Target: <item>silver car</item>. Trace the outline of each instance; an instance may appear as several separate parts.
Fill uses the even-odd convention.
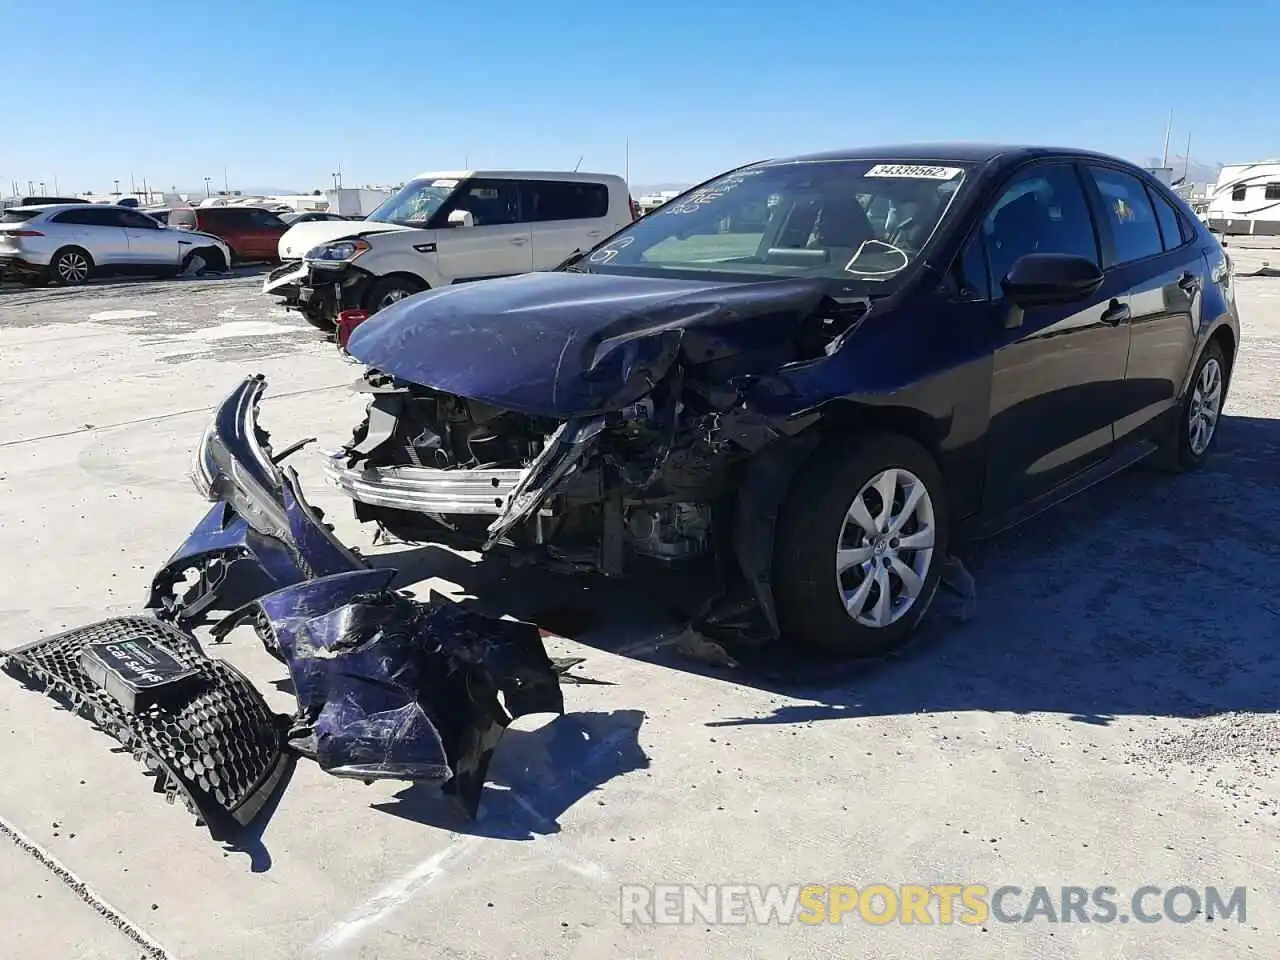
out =
[[[211,235],[185,230],[171,229],[139,211],[120,206],[96,204],[69,204],[16,207],[0,212],[0,275],[34,285],[52,281],[62,285],[84,284],[93,276],[114,274],[175,275],[197,266],[197,257],[207,269],[226,270],[230,262],[230,252],[225,243]]]

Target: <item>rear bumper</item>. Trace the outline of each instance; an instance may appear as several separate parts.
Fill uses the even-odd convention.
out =
[[[17,254],[0,252],[0,275],[25,276],[34,276],[44,274],[48,268],[47,264],[36,263]]]
[[[450,470],[411,466],[355,468],[347,466],[345,453],[339,451],[328,454],[324,467],[326,479],[353,500],[367,505],[434,515],[500,516],[526,470],[517,468],[504,469]],[[550,509],[543,509],[543,515],[550,515]]]

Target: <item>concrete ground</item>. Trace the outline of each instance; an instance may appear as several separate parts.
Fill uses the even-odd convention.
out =
[[[579,671],[598,683],[565,687],[569,714],[544,726],[523,722],[500,744],[478,821],[468,824],[425,788],[336,780],[303,761],[265,827],[236,846],[220,844],[153,792],[137,764],[85,721],[0,675],[0,922],[7,955],[32,960],[166,956],[177,958],[693,958],[860,957],[1212,958],[1274,955],[1278,935],[1280,602],[1275,593],[1280,547],[1280,280],[1247,277],[1239,282],[1245,336],[1216,452],[1206,470],[1174,479],[1135,470],[965,558],[980,591],[976,615],[960,624],[934,614],[924,642],[890,664],[852,669],[713,667],[676,657],[669,643],[679,627],[664,602],[560,581],[560,594],[609,616],[584,617],[552,651],[586,657]],[[204,511],[185,474],[211,406],[253,371],[271,380],[262,420],[280,444],[312,434],[333,445],[347,438],[363,404],[344,389],[360,373],[300,320],[274,308],[254,277],[101,285],[82,290],[0,290],[0,544],[0,646],[136,609],[153,572]],[[944,925],[622,925],[620,884],[1017,884],[1027,896],[1035,885],[1115,886],[1122,904],[1140,885],[1247,887],[1246,921]],[[492,561],[477,565],[433,549],[378,546],[320,481],[314,453],[296,456],[304,482],[348,542],[380,555],[418,585],[520,612],[551,587]],[[284,676],[247,629],[210,651],[243,667],[280,711],[293,705],[271,682]]]

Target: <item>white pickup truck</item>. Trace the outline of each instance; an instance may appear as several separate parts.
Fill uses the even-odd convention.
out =
[[[279,297],[321,329],[332,329],[341,310],[362,309],[371,313],[414,293],[442,286],[554,268],[576,252],[592,248],[636,218],[637,209],[622,178],[614,175],[572,172],[474,171],[420,173],[362,221],[305,222],[288,230],[279,241],[281,264],[265,279],[262,291]]]

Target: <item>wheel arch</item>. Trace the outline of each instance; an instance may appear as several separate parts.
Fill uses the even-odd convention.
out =
[[[824,406],[822,418],[795,435],[770,442],[744,463],[736,479],[728,537],[717,537],[721,574],[736,581],[726,587],[729,595],[748,592],[760,611],[763,629],[771,640],[781,635],[773,590],[773,559],[779,515],[802,469],[821,451],[871,432],[901,435],[919,444],[938,466],[948,496],[953,486],[940,456],[941,442],[947,428],[924,413],[907,407],[875,405],[845,399]],[[696,625],[701,629],[716,626],[704,620]],[[957,516],[954,505],[950,505],[953,521]]]
[[[78,244],[72,243],[61,245],[54,253],[50,260],[51,264],[55,262],[58,257],[69,251],[77,251],[83,254],[88,260],[91,266],[96,266],[96,260],[88,249]]]
[[[415,294],[431,289],[430,284],[420,276],[407,271],[394,271],[389,273],[373,276],[361,299],[363,307],[371,312],[375,309],[375,294],[382,285],[391,280],[399,280],[414,288]]]
[[[184,257],[184,263],[189,256],[200,255],[210,269],[217,270],[226,270],[230,268],[230,263],[220,247],[213,245],[194,247]],[[211,257],[216,257],[216,263]]]

